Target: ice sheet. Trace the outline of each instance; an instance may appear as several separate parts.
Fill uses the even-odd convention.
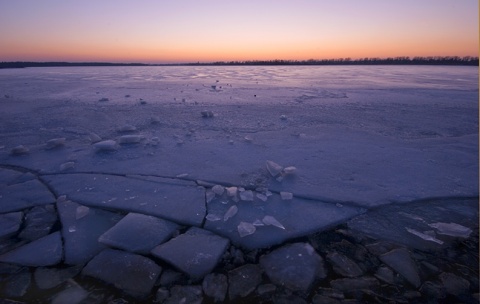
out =
[[[478,197],[478,67],[377,66],[359,67],[179,67],[35,68],[0,71],[0,139],[0,166],[27,171],[36,176],[25,182],[0,185],[0,200],[14,196],[10,190],[25,187],[46,193],[39,203],[23,193],[24,204],[6,208],[3,212],[17,211],[27,207],[53,202],[52,191],[89,206],[124,212],[129,211],[158,216],[182,224],[209,228],[248,248],[282,242],[289,234],[257,244],[245,242],[264,228],[282,234],[283,228],[256,226],[254,234],[239,238],[238,225],[242,222],[253,225],[255,221],[272,214],[285,229],[289,226],[283,210],[264,206],[273,206],[268,196],[254,189],[261,187],[277,193],[291,193],[294,199],[277,202],[284,205],[300,202],[297,207],[315,205],[315,213],[333,209],[342,221],[375,206],[431,198]],[[196,186],[209,184],[246,189],[230,199],[238,204],[238,214],[225,221],[210,221],[223,218],[230,205],[220,201],[208,206],[204,198],[216,193]],[[266,166],[266,161],[272,161],[288,171],[273,176]],[[99,149],[93,145],[101,139],[114,149]],[[319,227],[310,225],[313,218],[305,223],[309,230],[326,228],[338,220]],[[25,154],[11,153],[19,144],[26,146]],[[243,207],[253,203],[263,205],[259,212]],[[227,208],[220,214],[212,213],[215,204]],[[62,139],[62,144],[51,149],[52,140]],[[230,230],[221,230],[220,224],[231,224]],[[306,209],[294,211],[300,215]]]

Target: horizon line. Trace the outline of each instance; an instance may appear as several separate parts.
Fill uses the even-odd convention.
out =
[[[0,61],[0,68],[12,65],[27,67],[44,66],[52,65],[63,66],[67,65],[72,66],[81,65],[85,66],[89,65],[132,66],[161,66],[216,65],[314,65],[369,64],[449,64],[478,65],[479,56],[416,56],[412,57],[408,56],[396,56],[394,57],[366,57],[353,59],[349,57],[344,57],[325,59],[315,59],[299,60],[281,59],[259,60],[231,60],[219,61],[199,62],[155,63],[133,62],[85,61],[4,61]]]

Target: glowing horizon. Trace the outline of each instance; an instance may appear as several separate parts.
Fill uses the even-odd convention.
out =
[[[22,0],[16,1],[0,0],[0,61],[90,61],[164,63],[260,60],[298,60],[340,58],[388,57],[407,56],[478,56],[479,35],[478,30],[478,0],[409,0],[397,1],[367,0],[363,1],[345,0],[329,1],[307,0],[292,1],[282,0],[245,0],[241,2],[228,0],[180,0],[169,2],[148,0],[136,1],[116,1],[112,0],[72,2],[57,0]]]

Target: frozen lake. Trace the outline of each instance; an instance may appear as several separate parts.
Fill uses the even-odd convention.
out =
[[[15,96],[19,90],[25,94],[25,90],[36,90],[37,96],[40,92],[44,97],[58,98],[83,101],[96,100],[91,94],[108,94],[115,103],[130,102],[136,99],[124,100],[125,92],[133,97],[148,99],[152,102],[172,102],[168,98],[178,85],[186,86],[175,94],[178,98],[191,98],[200,102],[214,102],[224,104],[239,103],[263,103],[270,102],[279,103],[292,101],[292,97],[304,92],[308,95],[308,90],[321,90],[320,98],[344,97],[345,93],[360,90],[433,90],[478,91],[478,67],[440,66],[270,66],[183,67],[168,66],[166,67],[74,67],[36,68],[0,70],[0,78],[3,84],[2,90]],[[216,85],[216,95],[203,96],[202,91],[212,89],[211,85]],[[252,99],[250,95],[239,94],[246,91],[262,91],[256,96],[262,98]],[[278,93],[279,88],[285,89]]]
[[[443,250],[459,239],[467,238],[478,229],[478,67],[412,66],[239,66],[232,67],[73,67],[0,70],[0,215],[15,223],[4,228],[0,261],[35,267],[88,264],[81,272],[114,285],[134,296],[149,294],[154,282],[144,282],[141,288],[130,282],[117,282],[115,268],[127,261],[148,265],[155,262],[165,268],[172,267],[196,281],[215,270],[227,248],[240,248],[246,252],[283,245],[285,250],[312,252],[315,242],[298,247],[288,243],[343,224],[353,231],[412,250],[429,252]],[[28,214],[33,211],[46,223],[43,234],[30,226]],[[278,280],[266,269],[278,261],[274,251],[260,262],[272,281]],[[95,270],[107,260],[116,261],[120,264],[100,273]],[[424,276],[403,274],[416,289]],[[144,275],[157,278],[162,270],[148,266]],[[392,256],[405,255],[403,250],[381,258],[390,266]],[[328,254],[329,263],[336,263],[337,255]],[[45,253],[46,257],[28,255],[36,251]],[[294,288],[309,289],[309,284]]]

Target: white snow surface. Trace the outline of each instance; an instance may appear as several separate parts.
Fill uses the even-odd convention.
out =
[[[296,197],[336,202],[348,202],[364,207],[435,197],[478,196],[478,67],[400,66],[356,66],[258,67],[88,67],[5,69],[0,71],[0,165],[14,165],[36,170],[43,173],[58,173],[62,163],[74,162],[71,172],[85,172],[154,175],[174,178],[180,174],[188,174],[188,180],[202,180],[229,186],[252,186],[252,182],[265,177],[265,161],[270,160],[286,166],[294,166],[297,170],[280,181],[272,179],[262,181],[269,190],[291,192]],[[103,140],[115,140],[120,136],[141,135],[143,140],[134,145],[123,145],[115,151],[95,152],[89,137],[94,132]],[[45,142],[53,138],[65,138],[65,145],[55,149],[45,149]],[[26,155],[11,155],[10,150],[21,144],[30,149]],[[119,134],[118,130],[127,125],[135,126],[128,134]],[[204,110],[212,111],[213,117],[201,117]]]

